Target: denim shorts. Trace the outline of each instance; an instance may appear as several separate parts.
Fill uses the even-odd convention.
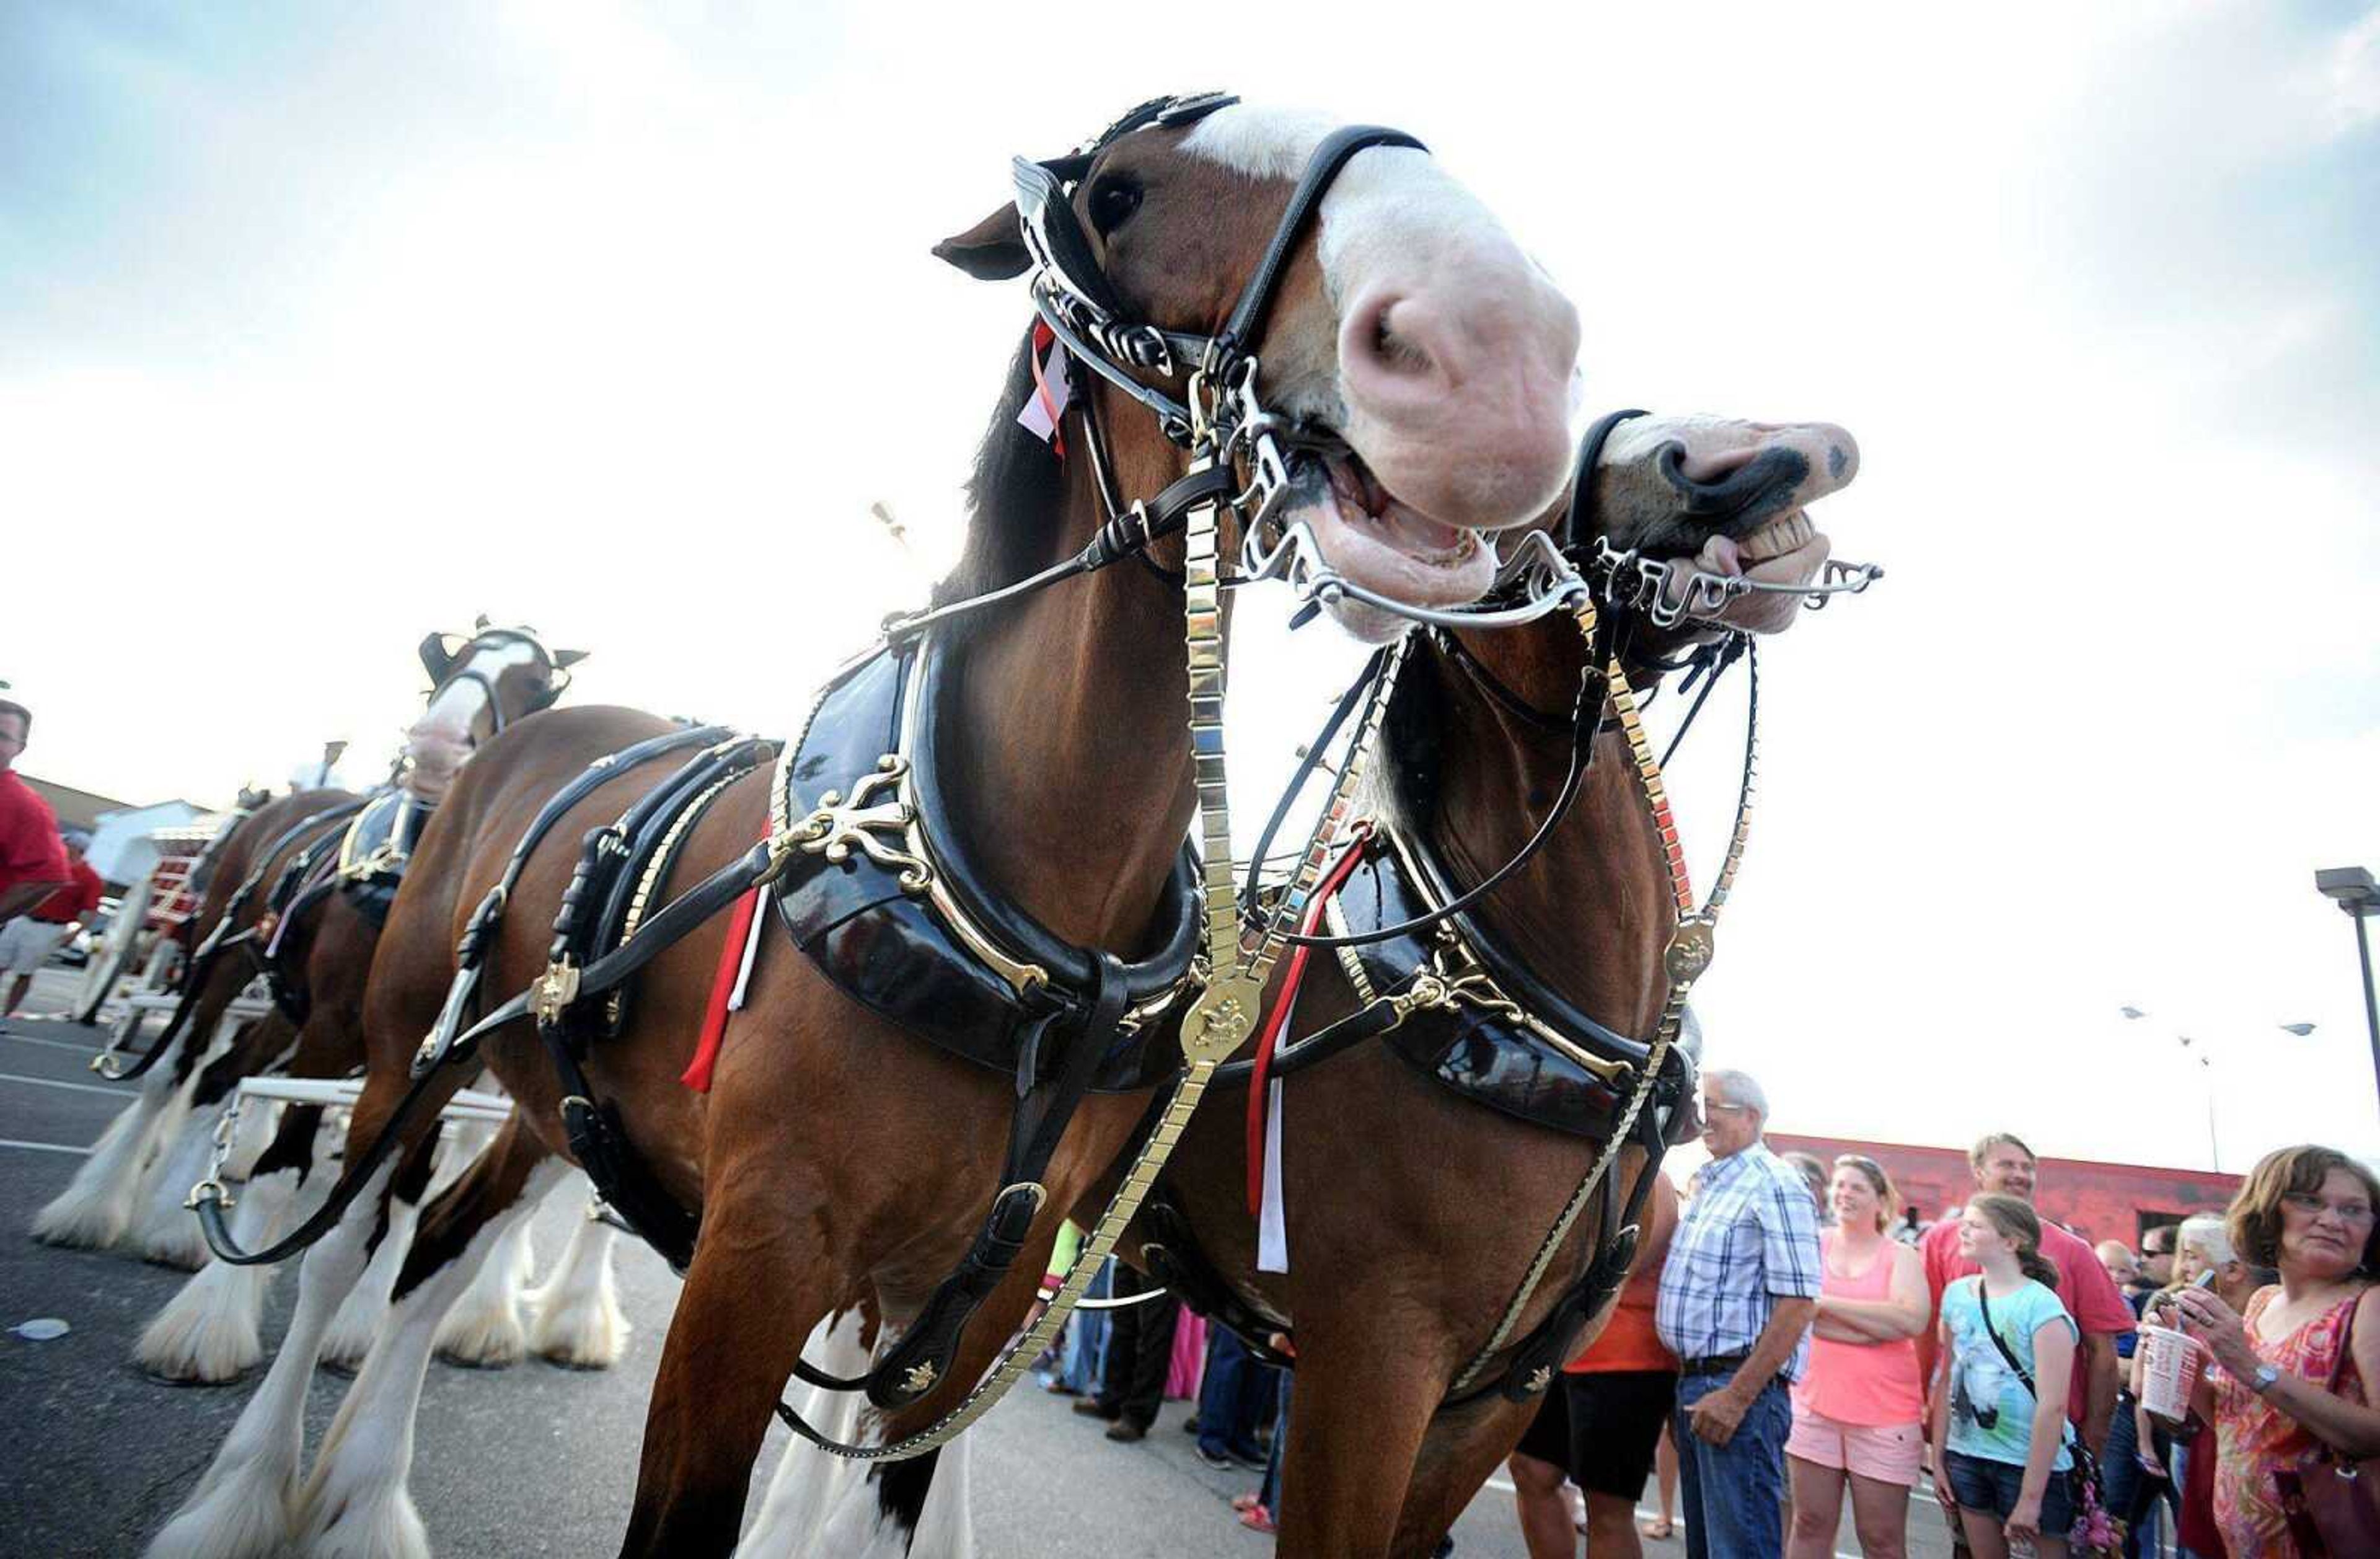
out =
[[[1956,1451],[1947,1451],[1946,1468],[1951,1489],[1961,1506],[2005,1520],[2020,1498],[2024,1468],[2020,1465],[1971,1456]],[[2074,1516],[2067,1472],[2052,1472],[2043,1493],[2039,1530],[2061,1540],[2071,1527]]]

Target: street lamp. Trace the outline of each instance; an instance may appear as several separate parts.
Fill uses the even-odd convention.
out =
[[[2375,1079],[2380,1079],[2380,999],[2375,999],[2370,947],[2364,921],[2380,907],[2380,886],[2376,886],[2371,871],[2361,866],[2317,870],[2314,886],[2354,920],[2363,982],[2368,1029],[2374,1059]]]
[[[2174,1037],[2186,1053],[2195,1054],[2203,1071],[2206,1090],[2210,1156],[2210,1163],[2215,1172],[2219,1173],[2220,1167],[2216,1122],[2216,1090],[2211,1073],[2211,1052],[2193,1037],[2178,1031]],[[2280,1029],[2301,1038],[2310,1035],[2317,1026],[2312,1023],[2287,1023],[2277,1025]],[[2120,1015],[2128,1020],[2144,1019],[2151,1015],[2144,1010],[2127,1004],[2119,1008]]]

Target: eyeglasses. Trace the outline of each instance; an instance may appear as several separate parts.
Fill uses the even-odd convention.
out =
[[[1752,1107],[1742,1104],[1706,1101],[1704,1107],[1706,1113],[1751,1113]]]
[[[2280,1200],[2288,1207],[2310,1217],[2327,1212],[2335,1215],[2343,1223],[2366,1224],[2374,1221],[2374,1210],[2368,1202],[2359,1201],[2332,1203],[2314,1193],[2288,1192]]]

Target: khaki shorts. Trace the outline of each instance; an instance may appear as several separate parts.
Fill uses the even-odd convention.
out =
[[[14,975],[28,975],[39,972],[49,957],[65,941],[71,927],[35,920],[29,916],[19,916],[0,926],[0,971]]]

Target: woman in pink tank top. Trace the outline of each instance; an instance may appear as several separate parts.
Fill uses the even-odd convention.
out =
[[[1821,1234],[1823,1281],[1806,1367],[1793,1389],[1793,1426],[1786,1446],[1793,1514],[1786,1559],[1831,1559],[1847,1484],[1862,1551],[1876,1559],[1900,1559],[1904,1553],[1908,1493],[1920,1473],[1924,1408],[1923,1385],[1914,1338],[1932,1323],[1928,1291],[1918,1253],[1885,1235],[1897,1200],[1888,1175],[1873,1159],[1847,1154],[1837,1160],[1828,1192],[1838,1226]]]

